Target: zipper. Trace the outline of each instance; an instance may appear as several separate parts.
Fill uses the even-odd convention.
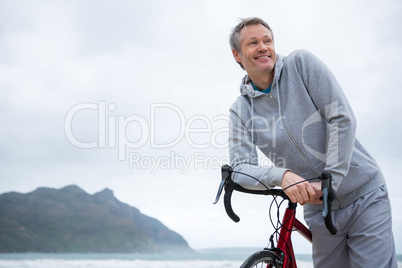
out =
[[[296,148],[303,160],[314,177],[319,177],[319,176],[312,166],[307,157],[300,146],[296,139],[294,137],[283,118],[281,118],[282,124],[283,125],[288,136]],[[272,101],[278,110],[279,112],[279,116],[281,116],[282,111],[279,111],[279,106],[277,101],[273,95],[271,94],[273,93],[269,93],[269,96]]]

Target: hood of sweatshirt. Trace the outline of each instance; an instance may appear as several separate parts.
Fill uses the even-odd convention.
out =
[[[246,96],[250,99],[251,105],[251,109],[250,113],[252,118],[254,118],[254,98],[258,97],[267,93],[265,93],[255,90],[251,83],[250,77],[246,74],[243,78],[241,83],[240,88],[241,95]],[[276,91],[278,104],[278,108],[277,111],[280,118],[282,115],[281,106],[281,102],[279,96],[279,78],[281,74],[284,65],[283,60],[284,62],[284,57],[276,53],[276,62],[274,68],[274,76],[273,81],[271,87],[271,91],[272,95],[275,88]],[[254,120],[251,120],[251,129],[254,129]],[[251,142],[254,143],[254,134],[251,137]]]

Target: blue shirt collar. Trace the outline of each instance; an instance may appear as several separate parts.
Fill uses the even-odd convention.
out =
[[[272,83],[267,89],[263,90],[258,90],[255,86],[251,80],[250,80],[252,85],[254,89],[254,90],[259,91],[264,93],[268,93],[267,94],[271,92],[271,89]]]

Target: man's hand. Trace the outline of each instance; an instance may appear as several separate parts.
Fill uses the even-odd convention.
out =
[[[283,190],[292,184],[299,183],[285,190],[286,195],[288,196],[293,203],[299,203],[303,205],[307,203],[319,204],[323,202],[319,199],[322,195],[321,188],[321,183],[310,183],[306,181],[301,177],[296,174],[289,171],[286,171],[283,176],[281,186]],[[297,183],[301,181],[304,182]]]

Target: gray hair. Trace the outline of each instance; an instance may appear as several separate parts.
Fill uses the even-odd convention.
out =
[[[271,35],[273,41],[274,37],[272,29],[269,26],[265,21],[257,17],[250,17],[248,18],[242,18],[240,22],[233,28],[231,33],[230,35],[229,42],[232,50],[235,50],[241,53],[241,47],[240,32],[245,26],[256,25],[260,24],[267,28],[270,31]],[[238,62],[243,69],[244,69],[241,63]]]

